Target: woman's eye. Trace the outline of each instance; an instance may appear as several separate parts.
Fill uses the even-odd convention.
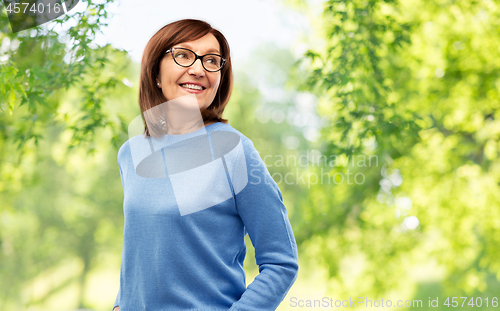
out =
[[[218,63],[217,62],[215,58],[209,58],[208,57],[207,62],[214,64]]]
[[[187,58],[187,54],[185,53],[181,53],[183,52],[175,54],[175,57],[178,58]]]

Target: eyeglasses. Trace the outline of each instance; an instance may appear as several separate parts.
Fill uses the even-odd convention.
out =
[[[185,67],[190,67],[195,63],[197,59],[200,59],[204,69],[210,72],[216,72],[222,69],[226,62],[226,59],[221,56],[217,54],[207,54],[200,56],[191,50],[184,48],[171,48],[164,53],[166,54],[170,52],[175,62],[180,66]]]

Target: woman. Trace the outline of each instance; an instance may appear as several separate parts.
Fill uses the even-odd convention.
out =
[[[118,153],[118,160],[124,194],[124,236],[120,278],[120,287],[113,310],[131,311],[190,310],[275,310],[283,299],[296,279],[298,271],[298,257],[296,244],[279,188],[273,180],[250,139],[231,127],[222,115],[232,90],[232,72],[229,46],[223,35],[204,21],[187,19],[167,24],[151,38],[146,47],[142,58],[139,97],[141,111],[145,126],[145,134],[133,137],[123,144]],[[246,253],[244,238],[247,232],[255,248],[255,256],[260,272],[247,289],[243,264]]]

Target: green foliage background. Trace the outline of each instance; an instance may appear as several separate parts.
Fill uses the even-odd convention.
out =
[[[429,297],[440,297],[441,308],[446,297],[490,297],[498,297],[500,273],[500,172],[499,159],[500,111],[500,3],[493,1],[354,0],[313,2],[296,0],[286,2],[315,21],[312,35],[301,39],[308,49],[300,55],[269,44],[256,48],[250,60],[235,71],[235,89],[225,114],[231,125],[252,139],[282,192],[299,248],[301,267],[297,281],[278,310],[291,310],[290,297],[301,299],[365,297],[372,299],[421,299],[425,308]],[[127,140],[127,124],[140,113],[137,103],[138,67],[123,50],[93,43],[97,31],[107,23],[106,7],[111,1],[97,3],[89,0],[87,11],[66,16],[47,26],[12,34],[4,10],[0,16],[0,284],[0,310],[66,310],[72,308],[110,310],[118,289],[123,224],[122,191],[116,159],[117,148]],[[251,243],[247,236],[248,253],[245,265],[250,276],[258,274]],[[305,162],[287,163],[283,159],[301,159]],[[409,226],[416,216],[418,227]],[[468,309],[489,309],[482,306]]]

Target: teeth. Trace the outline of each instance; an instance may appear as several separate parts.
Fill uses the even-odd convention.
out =
[[[191,84],[181,84],[181,86],[187,88],[197,90],[203,90],[203,87],[199,85]]]

